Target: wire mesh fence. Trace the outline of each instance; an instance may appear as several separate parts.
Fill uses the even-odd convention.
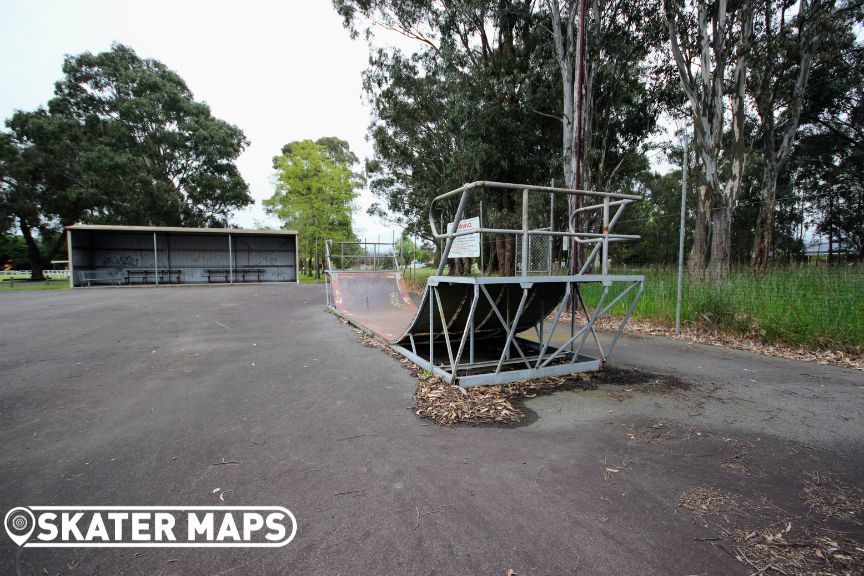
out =
[[[549,237],[528,236],[528,248],[528,275],[552,274],[553,264],[553,256],[552,251],[554,239]],[[523,270],[523,238],[517,235],[515,247],[515,262],[517,274],[521,274]]]
[[[820,266],[808,265],[776,267],[757,275],[748,267],[733,267],[724,283],[693,282],[684,274],[682,300],[682,321],[686,325],[705,327],[734,333],[762,342],[782,342],[809,347],[860,350],[864,345],[864,265],[852,264],[839,266]],[[619,266],[614,272],[645,274],[645,292],[634,311],[634,317],[674,325],[676,305],[677,269],[672,266],[631,266]],[[615,309],[612,314],[622,314],[623,310]]]

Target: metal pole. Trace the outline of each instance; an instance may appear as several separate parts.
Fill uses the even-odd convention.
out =
[[[69,263],[68,268],[69,273],[68,277],[69,281],[69,288],[75,288],[74,279],[74,262],[73,251],[72,230],[67,229],[66,233],[67,247],[67,251]]]
[[[233,256],[232,235],[230,234],[228,235],[229,261],[229,271],[230,283],[234,284],[233,283],[234,279],[233,260]]]
[[[548,244],[547,248],[548,252],[547,263],[547,272],[550,276],[553,272],[553,259],[554,239],[551,235],[548,239]],[[554,210],[555,208],[555,197],[554,193],[550,193],[550,231],[555,232],[555,220],[554,222],[555,214]],[[555,187],[555,180],[552,178],[551,186]]]
[[[482,233],[477,233],[479,234],[480,256],[480,275],[483,275],[485,269],[484,265],[483,252],[483,240]],[[480,200],[479,205],[479,213],[480,227],[482,230],[483,224],[483,202],[484,201]]]
[[[604,235],[602,247],[602,275],[608,275],[608,252],[609,240],[608,236],[609,228],[609,198],[604,196],[603,205],[603,211],[602,215],[603,221],[603,226],[602,231]]]
[[[522,196],[522,276],[528,276],[528,254],[529,250],[528,241],[529,237],[528,232],[528,189],[524,189]]]
[[[158,273],[158,263],[157,240],[157,236],[155,230],[153,233],[154,259],[154,273],[155,283],[158,287],[159,282]]]
[[[684,251],[685,231],[686,199],[687,183],[688,153],[688,136],[685,132],[683,139],[682,185],[681,198],[681,209],[679,231],[678,277],[677,282],[676,318],[675,325],[676,335],[681,333],[682,286],[683,278]]]
[[[461,221],[468,195],[468,191],[466,188],[462,193],[456,212],[453,218],[453,222],[447,225],[447,239],[442,252],[437,273],[439,276],[443,274],[443,269],[450,251],[454,237],[450,234],[453,234]]]
[[[444,245],[443,240],[439,239],[438,245],[439,251],[439,266],[438,270],[437,275],[441,275],[443,270],[443,266],[447,264],[443,259],[443,249]],[[439,214],[439,228],[444,231],[444,216],[442,210]]]
[[[435,296],[436,287],[430,286],[428,291],[429,303],[429,369],[430,373],[434,373],[433,368],[433,363],[434,347],[433,343],[434,333],[434,309],[433,305]]]

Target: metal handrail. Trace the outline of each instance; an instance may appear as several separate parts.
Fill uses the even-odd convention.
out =
[[[523,238],[523,246],[528,246],[529,236],[549,236],[568,237],[580,244],[596,244],[591,259],[596,255],[598,248],[602,248],[602,266],[603,274],[608,273],[608,242],[635,240],[640,239],[640,235],[610,234],[610,229],[615,224],[627,205],[643,198],[638,195],[508,183],[485,181],[475,181],[438,196],[432,200],[429,210],[429,224],[434,239],[447,239],[440,258],[437,275],[441,276],[455,237],[484,232],[495,235],[514,235],[521,234]],[[558,194],[602,197],[602,203],[580,208],[578,212],[593,210],[602,210],[603,226],[601,233],[558,231],[536,229],[528,230],[528,192],[541,192]],[[473,229],[460,232],[455,230],[461,220],[470,191],[480,188],[494,188],[522,191],[522,229],[485,228]],[[452,225],[448,224],[446,232],[439,232],[435,224],[434,211],[436,202],[455,196],[461,194]],[[528,251],[523,249],[522,276],[528,276]],[[618,206],[615,215],[610,219],[610,210],[611,206]]]
[[[334,268],[332,264],[331,256],[337,257],[341,260],[347,259],[361,259],[372,258],[373,262],[379,258],[384,259],[393,258],[394,270],[399,270],[399,264],[397,247],[401,247],[399,242],[377,242],[355,241],[334,241],[328,238],[325,242],[325,256],[326,268],[325,272],[334,271],[345,271],[343,270]],[[365,251],[367,246],[372,246],[376,249],[375,253],[358,255],[346,254],[332,255],[332,248],[334,244],[344,247],[346,245],[363,246]],[[392,250],[392,252],[377,253],[377,246],[389,246]]]

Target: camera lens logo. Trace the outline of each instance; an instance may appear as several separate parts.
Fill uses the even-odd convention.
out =
[[[35,527],[35,517],[29,509],[22,507],[10,509],[5,516],[4,523],[7,533],[12,540],[19,546],[23,545],[31,535]]]

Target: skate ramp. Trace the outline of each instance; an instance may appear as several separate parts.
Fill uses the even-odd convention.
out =
[[[389,342],[397,339],[411,323],[417,312],[418,308],[410,298],[400,273],[395,271],[330,271],[330,280],[334,306],[342,316],[369,330]]]
[[[428,341],[430,329],[434,339],[444,336],[445,325],[450,338],[460,338],[467,325],[475,290],[480,290],[473,282],[440,282],[436,287],[441,302],[433,301],[431,324],[429,306],[432,292],[426,287],[419,306],[411,300],[400,272],[353,272],[335,271],[330,273],[334,307],[342,316],[363,327],[390,343],[410,347],[410,338]],[[523,292],[519,278],[512,278],[513,282],[483,285],[489,298],[481,291],[474,315],[475,337],[490,340],[504,340],[508,334],[504,325],[515,318]],[[550,313],[560,302],[564,295],[566,287],[563,283],[536,283],[529,290],[522,314],[517,324],[516,333],[531,329]],[[490,297],[502,318],[499,319],[490,301]]]

